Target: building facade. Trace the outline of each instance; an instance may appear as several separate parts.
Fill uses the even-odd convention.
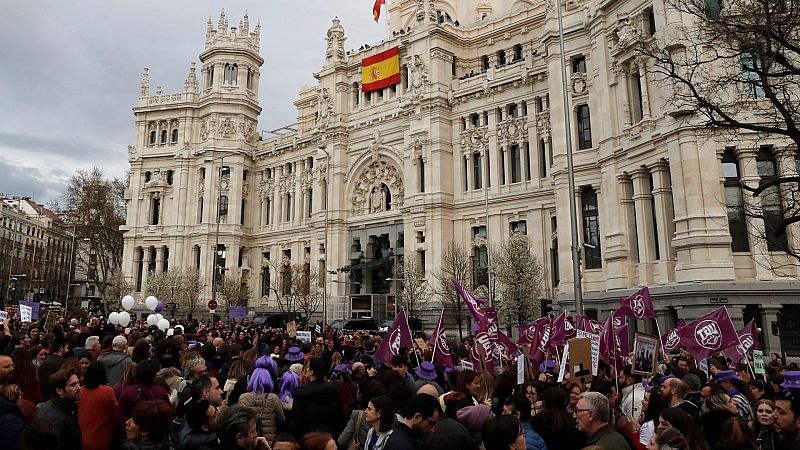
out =
[[[275,283],[290,264],[298,264],[324,278],[328,317],[391,315],[399,282],[392,279],[401,258],[416,257],[429,279],[440,269],[443,252],[452,240],[467,247],[477,267],[488,265],[486,246],[496,246],[512,231],[525,231],[546,272],[545,292],[568,310],[573,295],[566,141],[557,22],[554,1],[396,0],[389,5],[389,38],[346,52],[346,31],[337,18],[327,32],[327,48],[316,86],[299,90],[296,124],[259,135],[260,26],[251,30],[247,15],[233,28],[223,13],[216,27],[209,21],[199,68],[192,64],[182,93],[151,92],[146,68],[135,113],[136,141],[128,148],[131,171],[123,269],[141,294],[149,272],[175,267],[198,270],[207,281],[202,303],[211,298],[215,263],[251,289],[250,310],[275,310],[282,290]],[[725,198],[740,182],[759,180],[757,163],[781,172],[795,170],[795,153],[775,153],[757,136],[741,135],[734,147],[714,139],[693,124],[692,115],[667,102],[671,88],[656,81],[634,48],[637,35],[657,41],[681,16],[667,9],[663,0],[592,1],[569,0],[563,10],[573,147],[584,300],[587,315],[604,318],[624,295],[643,285],[650,286],[663,332],[682,319],[692,319],[725,303],[738,327],[756,318],[769,349],[778,349],[779,337],[769,331],[778,318],[800,316],[791,303],[800,291],[796,266],[787,255],[748,240],[748,232],[764,224],[741,219]],[[398,46],[401,66],[401,83],[375,91],[362,93],[361,59]]]
[[[20,300],[52,302],[64,303],[69,297],[70,287],[70,254],[74,245],[73,230],[62,223],[54,212],[26,197],[22,197],[0,194],[0,262],[0,297],[4,306],[13,306]]]

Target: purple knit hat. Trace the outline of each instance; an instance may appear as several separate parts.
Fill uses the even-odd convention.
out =
[[[460,409],[457,414],[458,421],[462,423],[470,432],[479,432],[484,424],[491,417],[491,408],[485,404],[478,404],[480,405],[467,406]]]

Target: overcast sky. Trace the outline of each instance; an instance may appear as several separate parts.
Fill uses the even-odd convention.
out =
[[[100,166],[110,176],[121,176],[127,168],[127,145],[134,143],[134,120],[132,108],[137,101],[143,67],[150,68],[151,96],[159,84],[165,93],[181,92],[191,62],[197,62],[204,45],[207,20],[210,16],[216,29],[220,11],[224,7],[230,26],[237,26],[244,12],[248,12],[252,29],[261,20],[261,56],[266,60],[261,69],[259,130],[269,130],[295,121],[296,113],[293,103],[300,87],[314,84],[312,73],[319,70],[324,60],[326,32],[335,16],[339,17],[346,31],[346,50],[356,49],[365,43],[375,43],[386,37],[385,8],[379,25],[372,18],[372,0],[38,0],[14,2],[5,5],[0,16],[0,42],[5,42],[0,51],[5,66],[0,72],[0,192],[15,195],[27,195],[42,203],[57,199],[70,175],[77,170]]]

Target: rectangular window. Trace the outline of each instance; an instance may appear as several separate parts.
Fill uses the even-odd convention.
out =
[[[511,145],[511,183],[517,183],[522,181],[522,170],[521,151],[519,145]]]
[[[558,286],[560,282],[558,249],[558,239],[557,220],[556,216],[551,216],[551,247],[550,249],[551,265],[552,282],[554,287]]]
[[[160,212],[161,202],[159,198],[155,198],[152,200],[151,217],[151,225],[159,225]]]
[[[748,99],[765,99],[764,87],[762,83],[761,73],[763,72],[763,62],[760,56],[752,52],[742,52],[740,55],[742,74],[741,72],[741,77],[744,87]]]
[[[228,179],[230,178],[231,170],[230,166],[224,166],[221,168],[220,175],[223,179]]]
[[[488,251],[486,245],[481,245],[473,246],[473,286],[488,286]],[[476,237],[481,237],[486,240],[487,230],[486,226],[476,226],[472,228],[473,243]]]
[[[760,196],[761,198],[761,214],[763,217],[768,251],[788,251],[788,240],[785,231],[780,230],[785,224],[784,214],[781,196],[780,185],[775,185],[765,189]],[[778,174],[775,159],[769,149],[762,149],[756,157],[758,174],[760,177],[760,185],[771,183],[778,179]]]
[[[418,187],[420,192],[425,192],[425,164],[423,158],[419,156],[418,160],[418,177],[419,183]]]
[[[468,161],[465,157],[462,162],[463,168],[463,185],[464,191],[468,191],[469,190],[468,181],[468,171],[469,173]]]
[[[482,188],[482,173],[483,175],[482,166],[481,154],[477,152],[473,154],[473,189],[477,190]]]
[[[198,210],[197,218],[197,222],[198,224],[202,223],[203,217],[203,211],[204,201],[203,197],[199,197],[201,198],[198,198],[198,205],[197,212]]]
[[[589,106],[585,104],[577,106],[577,120],[578,144],[579,150],[583,150],[592,148],[592,143],[591,126]]]
[[[217,283],[221,282],[224,275],[226,264],[226,247],[222,244],[218,244],[216,250],[215,254],[216,260],[214,269],[217,279]]]
[[[242,199],[241,201],[240,218],[240,225],[245,225],[245,221],[246,213],[245,214],[246,208],[246,200]]]
[[[218,200],[218,220],[222,223],[226,223],[228,211],[228,196],[220,196]]]
[[[261,297],[269,297],[271,280],[270,271],[269,267],[263,267],[261,277]]]
[[[597,269],[602,267],[600,234],[599,229],[599,220],[598,203],[596,191],[589,186],[583,188],[582,195],[582,204],[583,222],[585,267],[588,269]]]
[[[529,181],[532,179],[531,164],[530,144],[526,141],[524,144],[525,148],[525,157],[526,155],[525,164],[526,180]]]
[[[516,232],[524,234],[527,234],[527,225],[525,220],[521,220],[517,221],[514,221],[510,222],[510,232],[512,233]]]
[[[506,152],[502,147],[499,151],[500,177],[500,184],[505,186],[506,182],[506,177],[505,164]]]
[[[637,123],[641,121],[644,113],[643,108],[642,87],[640,75],[638,70],[634,70],[630,78],[630,90],[631,118],[633,124]]]
[[[311,218],[313,213],[313,189],[308,189],[307,192],[307,211],[306,218]]]
[[[572,59],[572,67],[573,73],[586,73],[587,71],[586,64],[586,60],[585,56],[580,56]]]
[[[539,142],[539,178],[545,178],[547,175],[547,159],[545,141],[544,139],[540,139]]]

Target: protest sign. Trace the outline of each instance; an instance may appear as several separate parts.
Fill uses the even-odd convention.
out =
[[[599,363],[600,345],[600,335],[598,334],[590,333],[582,330],[578,330],[576,336],[579,338],[587,338],[591,340],[591,351],[592,375],[597,376],[598,367]]]
[[[752,354],[753,360],[753,369],[756,374],[765,374],[764,360],[763,355],[763,351],[759,350],[754,350]]]
[[[292,322],[287,323],[287,333],[289,337],[294,337],[297,335],[297,331],[296,322],[294,321],[290,321]]]
[[[309,331],[296,331],[296,336],[298,340],[306,342],[311,342],[312,337],[311,336],[311,332]]]
[[[517,363],[517,384],[520,385],[525,383],[525,363],[526,363],[524,354],[519,354],[516,359]]]

